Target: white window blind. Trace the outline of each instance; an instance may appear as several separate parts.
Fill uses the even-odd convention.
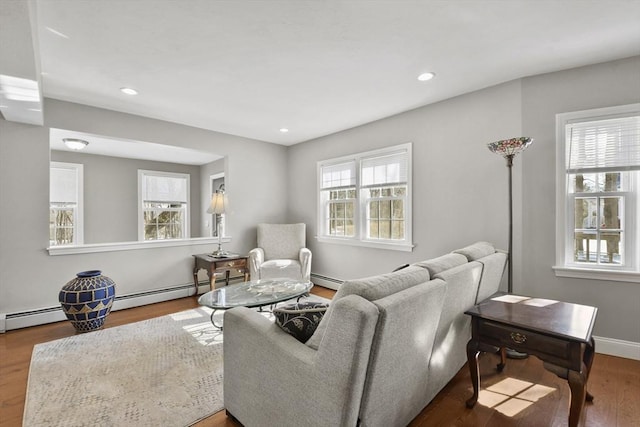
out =
[[[321,171],[321,177],[322,181],[321,188],[322,190],[354,186],[356,183],[356,166],[355,161],[350,161],[348,162],[325,166],[322,166]]]
[[[157,175],[153,175],[145,174],[144,178],[143,193],[143,200],[149,202],[187,202],[187,180],[182,177],[176,177]]]
[[[408,152],[404,149],[403,151],[381,156],[362,159],[361,176],[361,186],[365,187],[396,184],[403,184],[407,182],[408,166]]]
[[[50,169],[50,203],[78,203],[78,170],[74,168],[52,167]]]
[[[633,116],[601,120],[572,123],[567,126],[567,171],[571,173],[608,172],[615,171],[640,170],[640,116]]]

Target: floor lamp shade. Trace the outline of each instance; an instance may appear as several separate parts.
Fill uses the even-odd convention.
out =
[[[513,201],[512,178],[512,174],[513,158],[519,153],[527,148],[534,140],[530,137],[519,137],[492,142],[487,145],[491,152],[501,155],[506,159],[507,163],[509,178],[508,184],[509,200],[509,225],[508,270],[508,294],[513,293],[513,269],[512,265],[513,237]]]

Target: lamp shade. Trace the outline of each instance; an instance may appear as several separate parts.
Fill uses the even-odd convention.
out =
[[[509,156],[512,157],[527,148],[534,140],[530,137],[517,137],[498,141],[487,144],[488,147],[491,152],[507,157]]]
[[[210,204],[209,208],[207,210],[207,214],[225,214],[226,206],[228,205],[228,201],[227,197],[225,193],[221,191],[217,191],[213,195]]]

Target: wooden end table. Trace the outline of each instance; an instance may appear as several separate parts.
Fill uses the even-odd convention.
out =
[[[232,255],[222,258],[213,257],[211,254],[199,254],[194,256],[194,266],[193,275],[196,294],[198,290],[198,281],[197,274],[200,269],[206,269],[210,282],[210,287],[211,291],[215,290],[216,277],[215,273],[225,272],[225,285],[229,284],[230,271],[237,270],[244,273],[244,282],[249,280],[248,256]]]
[[[473,395],[466,403],[467,407],[472,408],[478,400],[480,377],[477,357],[484,344],[501,348],[501,362],[498,366],[498,371],[502,370],[506,363],[505,348],[533,355],[550,365],[549,370],[568,380],[571,396],[568,426],[574,427],[578,425],[584,402],[593,400],[593,396],[587,392],[586,387],[595,352],[595,344],[591,334],[596,318],[597,308],[593,307],[556,301],[505,294],[496,294],[465,312],[472,317],[472,337],[467,346],[467,355],[473,388]]]

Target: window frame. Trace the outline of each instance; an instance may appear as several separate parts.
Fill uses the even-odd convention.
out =
[[[592,192],[570,192],[570,175],[575,175],[576,171],[567,171],[567,125],[574,123],[609,119],[620,117],[640,115],[640,103],[557,114],[556,119],[556,257],[554,269],[556,277],[565,277],[640,283],[640,224],[637,217],[640,213],[640,170],[629,172],[628,189],[614,192],[603,190]],[[624,215],[624,238],[620,243],[624,248],[625,265],[603,264],[588,264],[574,261],[573,256],[575,225],[575,200],[581,198],[605,198],[610,196],[623,198]],[[606,173],[602,171],[586,171],[582,174]],[[626,172],[622,168],[619,172]]]
[[[158,171],[146,170],[138,169],[138,240],[142,242],[157,241],[174,241],[188,239],[190,238],[190,174],[186,173],[182,173]],[[161,239],[155,239],[149,240],[145,239],[145,227],[144,223],[145,201],[143,198],[145,187],[145,176],[167,177],[185,179],[186,181],[186,202],[179,202],[184,204],[184,223],[182,227],[182,231],[183,237],[179,238]]]
[[[319,242],[358,246],[411,252],[414,246],[412,240],[412,143],[402,144],[321,161],[317,162],[317,226],[318,234],[316,238]],[[375,187],[371,186],[363,186],[361,181],[362,164],[365,160],[393,154],[406,151],[407,159],[407,171],[406,194],[403,198],[394,198],[404,200],[404,239],[400,240],[384,239],[373,239],[367,237],[368,210],[368,202],[374,198],[364,197],[364,193]],[[343,199],[347,200],[353,200],[354,220],[354,236],[339,236],[329,235],[326,214],[328,200],[323,196],[323,192],[332,191],[322,188],[322,168],[354,162],[355,168],[355,182],[353,186],[348,185],[341,188],[346,190],[353,188],[355,192],[355,199]],[[393,187],[395,184],[382,184],[376,187]]]
[[[75,163],[50,161],[50,178],[51,176],[51,169],[55,168],[73,170],[76,176],[76,197],[77,201],[74,209],[73,234],[73,242],[69,244],[56,245],[51,243],[49,239],[49,248],[56,248],[82,245],[84,242],[84,198],[83,200],[84,188],[83,184],[84,178],[84,165],[80,163]],[[50,212],[52,207],[51,194],[51,190],[49,193],[49,210]]]

